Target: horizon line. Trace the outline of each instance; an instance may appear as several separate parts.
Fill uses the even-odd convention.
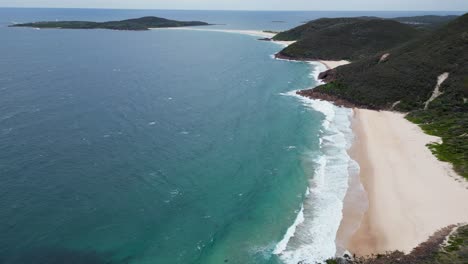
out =
[[[456,12],[467,13],[468,10],[296,10],[264,9],[255,10],[251,9],[173,9],[141,8],[118,8],[96,7],[24,7],[4,6],[0,6],[0,8],[25,9],[87,9],[110,10],[145,10],[152,11],[150,10],[167,11],[232,11],[255,12]]]

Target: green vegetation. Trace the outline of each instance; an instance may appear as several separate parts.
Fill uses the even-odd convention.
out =
[[[425,132],[429,134],[441,137],[443,142],[442,144],[436,143],[431,144],[428,146],[431,150],[438,158],[440,160],[452,163],[456,171],[464,177],[468,179],[468,136],[467,132],[468,126],[468,107],[465,102],[464,107],[465,108],[455,112],[449,111],[444,111],[439,108],[432,108],[426,111],[420,110],[410,113],[407,117],[408,120],[420,125]],[[447,106],[450,107],[448,102]],[[457,107],[453,105],[451,107]]]
[[[399,102],[393,109],[405,112],[409,112],[408,119],[420,125],[428,133],[443,138],[443,144],[434,144],[430,147],[439,159],[451,162],[458,173],[468,179],[468,106],[467,102],[468,90],[468,13],[429,35],[425,35],[400,47],[385,51],[370,57],[336,69],[334,75],[335,79],[326,85],[318,87],[313,91],[335,96],[345,100],[355,105],[376,109],[391,109],[395,102]],[[429,104],[428,110],[424,110],[424,104],[431,96],[436,85],[438,76],[445,72],[450,73],[449,77],[440,87],[442,94]],[[381,61],[381,56],[386,53],[390,54],[385,60]]]
[[[422,32],[409,25],[400,23],[395,21],[376,18],[360,17],[362,18],[349,18],[321,19],[313,21],[292,30],[281,33],[274,37],[275,40],[290,40],[299,39],[297,42],[289,46],[280,52],[280,56],[297,59],[310,59],[315,60],[319,59],[338,60],[356,60],[372,56],[378,52],[392,48],[402,44],[422,34]]]
[[[136,19],[131,19],[119,21],[101,22],[75,21],[52,21],[18,24],[11,25],[10,27],[23,27],[46,28],[78,29],[100,29],[123,30],[130,30],[135,31],[148,30],[151,28],[183,27],[190,26],[200,26],[209,25],[208,23],[197,21],[178,21],[149,16]]]
[[[376,17],[357,17],[353,18],[322,18],[304,23],[304,25],[279,33],[274,38],[274,40],[285,41],[290,41],[299,40],[309,35],[328,27],[343,26],[341,25],[352,24],[361,21],[383,19]],[[419,29],[435,29],[444,25],[457,18],[459,16],[441,16],[428,15],[424,16],[404,17],[391,18],[387,20],[392,20],[412,26]]]
[[[464,226],[459,228],[454,234],[449,237],[447,245],[443,246],[441,251],[439,252],[438,257],[439,259],[450,260],[454,263],[464,261],[466,262],[468,258],[468,226]]]
[[[332,27],[338,25],[342,25],[351,24],[360,21],[372,19],[376,19],[377,18],[363,17],[356,18],[323,18],[311,21],[305,24],[292,29],[287,31],[282,32],[276,35],[273,39],[280,41],[293,41],[302,39],[325,28]]]
[[[453,234],[450,234],[454,227],[453,226],[445,228],[437,232],[430,238],[416,248],[410,253],[405,255],[404,253],[397,251],[388,253],[352,259],[340,258],[327,260],[326,263],[355,264],[440,264],[466,264],[468,257],[468,225],[459,227]],[[448,241],[446,244],[445,242],[448,237]]]
[[[291,41],[297,40],[297,43],[291,45],[280,52],[278,56],[287,58],[303,60],[339,60],[343,59],[350,60],[357,60],[372,56],[379,52],[397,47],[428,32],[437,29],[458,17],[456,16],[418,16],[414,17],[402,17],[390,19],[385,19],[374,17],[336,18],[323,18],[311,21],[305,24],[287,31],[281,32],[272,39],[276,40]]]

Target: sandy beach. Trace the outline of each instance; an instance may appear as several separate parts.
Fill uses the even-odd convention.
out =
[[[427,143],[440,141],[439,138],[425,134],[418,126],[406,120],[403,114],[385,111],[376,111],[355,109],[353,129],[357,138],[350,154],[360,165],[360,179],[368,196],[368,211],[366,198],[362,198],[363,192],[359,190],[360,184],[352,181],[345,202],[344,216],[337,237],[338,252],[346,247],[351,253],[361,256],[395,250],[409,252],[439,229],[452,224],[468,222],[468,190],[466,182],[453,172],[450,164],[439,161],[426,146]]]
[[[335,61],[329,61],[319,60],[320,63],[324,64],[327,68],[328,69],[333,69],[340,66],[350,64],[350,61],[345,60]]]
[[[256,37],[261,38],[272,38],[277,34],[275,33],[267,32],[259,30],[241,30],[219,29],[200,28],[188,27],[180,27],[178,28],[152,28],[152,30],[181,30],[202,31],[219,32],[237,34],[247,35]],[[272,42],[286,47],[296,42],[297,41],[270,41]]]

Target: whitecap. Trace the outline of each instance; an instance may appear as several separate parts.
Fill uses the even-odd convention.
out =
[[[277,244],[273,252],[273,254],[280,254],[286,250],[288,242],[295,234],[297,226],[303,223],[304,219],[304,215],[303,212],[304,208],[302,206],[301,209],[297,215],[297,216],[293,224],[288,229],[282,240]]]
[[[278,255],[284,263],[318,263],[335,256],[336,252],[335,238],[342,218],[343,201],[348,187],[349,169],[355,163],[349,156],[347,152],[351,145],[353,138],[351,127],[352,110],[335,106],[329,102],[310,99],[297,95],[295,90],[281,94],[295,97],[306,107],[323,114],[322,128],[319,139],[320,147],[318,151],[307,153],[307,159],[315,161],[313,177],[309,178],[309,184],[304,201],[293,225],[289,227],[282,240],[277,244],[273,253]],[[320,72],[327,69],[323,64],[316,62],[309,62],[314,66],[311,76],[317,80],[317,84],[322,84],[317,79]]]

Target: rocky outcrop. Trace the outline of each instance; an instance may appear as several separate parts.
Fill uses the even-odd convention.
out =
[[[319,79],[326,83],[334,81],[336,78],[337,73],[336,70],[332,69],[322,72],[318,75],[318,79]]]
[[[338,106],[341,106],[350,108],[359,107],[359,106],[353,103],[346,100],[340,98],[336,96],[323,93],[312,90],[314,89],[310,89],[308,90],[301,90],[296,92],[297,94],[308,98],[313,99],[328,101]]]
[[[302,58],[291,57],[283,54],[284,53],[278,52],[280,53],[275,54],[275,58],[279,59],[295,61],[318,61],[318,59]]]

